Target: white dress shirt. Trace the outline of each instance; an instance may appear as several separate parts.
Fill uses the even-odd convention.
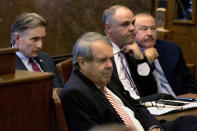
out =
[[[139,99],[140,98],[136,93],[131,86],[130,81],[127,79],[125,70],[123,70],[123,65],[121,61],[121,58],[118,54],[118,53],[120,50],[120,49],[117,45],[112,42],[113,48],[114,59],[116,66],[116,67],[118,74],[120,80],[125,90],[127,90],[130,94],[131,97],[135,99]]]

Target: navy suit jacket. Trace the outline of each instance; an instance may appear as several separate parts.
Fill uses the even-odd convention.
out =
[[[62,92],[61,91],[61,96],[64,112],[65,113],[68,125],[70,131],[86,131],[92,127],[99,125],[113,123],[119,123],[123,124],[123,122],[113,107],[107,99],[102,91],[97,88],[94,84],[79,72],[78,69],[74,69],[70,78],[67,83],[66,83]],[[124,95],[123,97],[123,92],[118,89],[120,88],[108,87],[115,94],[123,101],[123,103],[135,113],[135,116],[140,122],[146,131],[147,130],[152,126],[155,125],[160,125],[159,121],[156,120],[149,112],[144,106],[139,105],[139,103],[130,97],[129,99],[125,99]]]
[[[157,41],[155,47],[157,50],[159,55],[158,59],[164,73],[167,79],[175,94],[178,95],[188,93],[197,93],[197,88],[195,79],[191,76],[188,68],[186,65],[182,52],[181,48],[177,45],[166,41],[158,40]]]
[[[50,55],[46,54],[48,53],[40,52],[38,57],[34,59],[38,62],[38,63],[44,72],[49,72],[54,73],[53,85],[54,88],[63,88],[64,83],[63,80],[60,75],[56,68],[55,64],[53,60]],[[16,55],[16,69],[19,70],[27,70],[26,66],[24,64],[20,58]]]

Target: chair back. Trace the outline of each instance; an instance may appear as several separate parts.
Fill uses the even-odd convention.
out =
[[[69,131],[68,128],[66,121],[66,120],[62,106],[60,97],[59,96],[62,89],[63,88],[54,88],[53,91],[53,95],[54,109],[54,113],[53,111],[54,115],[54,125],[55,131]]]
[[[196,72],[196,68],[195,64],[187,64],[189,63],[186,64],[190,71],[190,73],[196,80],[196,74],[195,76]]]
[[[58,63],[56,66],[62,76],[64,80],[64,83],[67,82],[72,72],[72,58],[70,58],[66,60]]]

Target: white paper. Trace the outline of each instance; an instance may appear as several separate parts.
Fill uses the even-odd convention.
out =
[[[161,115],[174,111],[181,111],[194,108],[197,108],[197,102],[191,102],[183,106],[175,106],[165,105],[165,107],[150,107],[146,108],[150,111],[151,114],[156,115]]]

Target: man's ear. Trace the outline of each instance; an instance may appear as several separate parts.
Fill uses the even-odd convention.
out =
[[[14,36],[15,45],[17,46],[18,44],[19,38],[20,40],[20,35],[17,33],[15,33]]]
[[[77,61],[78,60],[79,67],[82,71],[85,66],[85,59],[81,57],[78,57]]]
[[[112,30],[111,32],[111,25],[110,24],[106,24],[104,25],[106,33],[111,34]]]

